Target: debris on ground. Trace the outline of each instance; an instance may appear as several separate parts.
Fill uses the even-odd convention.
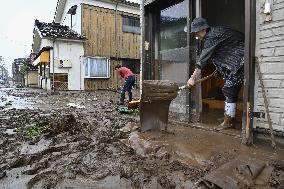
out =
[[[181,130],[183,126],[171,125],[168,132],[150,133],[140,134],[139,129],[139,115],[134,113],[122,114],[115,110],[117,106],[113,101],[119,94],[104,91],[90,92],[60,92],[56,95],[49,95],[41,90],[22,89],[0,90],[0,98],[5,99],[12,98],[11,104],[8,109],[3,103],[4,108],[0,110],[0,188],[11,189],[67,188],[71,189],[108,188],[194,188],[199,181],[239,155],[241,148],[225,147],[219,151],[208,148],[208,136],[198,137],[201,132],[187,127],[188,131]],[[268,180],[268,187],[280,189],[284,187],[284,167],[280,157],[274,155],[267,151],[270,159],[266,160],[267,166],[274,167]],[[203,159],[196,161],[199,157],[198,153],[203,149],[210,149]],[[86,108],[69,107],[65,104],[75,103]],[[191,151],[195,146],[197,142],[200,150]],[[217,135],[216,138],[220,138],[219,134],[210,133],[210,135]],[[91,101],[87,99],[96,99]],[[236,139],[232,138],[234,143]]]

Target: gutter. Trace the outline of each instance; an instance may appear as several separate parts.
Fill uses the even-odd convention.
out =
[[[72,42],[76,42],[81,43],[79,42],[84,43],[88,40],[86,39],[68,39],[60,38],[56,38],[58,42],[59,41],[65,41]],[[43,37],[45,38],[41,38],[44,39],[53,40],[55,38],[49,37]]]

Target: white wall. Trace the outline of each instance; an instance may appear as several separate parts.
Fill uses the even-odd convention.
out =
[[[256,8],[256,51],[255,53],[260,63],[260,68],[263,75],[264,85],[268,100],[269,104],[269,109],[272,122],[274,130],[276,130],[284,132],[284,63],[284,12],[283,1],[273,1],[272,10],[272,20],[266,22],[267,16],[263,12],[265,0],[258,0]],[[254,111],[259,112],[264,112],[265,114],[264,101],[260,86],[257,72],[256,71],[255,86],[255,92]],[[268,128],[267,116],[265,119],[254,119],[254,127]]]
[[[54,68],[54,73],[64,73],[68,74],[68,90],[84,90],[84,69],[82,59],[84,53],[83,44],[82,42],[64,41],[56,41],[54,45],[54,57],[55,61]],[[71,61],[73,67],[69,68],[59,68],[56,60],[67,60]],[[50,73],[53,73],[53,50],[51,50],[50,53]]]
[[[66,25],[70,27],[71,25],[71,18],[70,14],[67,14],[68,10],[74,5],[77,5],[77,10],[76,15],[73,15],[72,20],[72,29],[81,34],[81,14],[82,10],[81,9],[81,5],[82,3],[92,5],[106,8],[115,10],[115,7],[116,5],[112,3],[109,3],[97,0],[67,0],[66,3],[66,4],[60,23],[62,25]],[[118,12],[119,11],[140,15],[140,11],[139,8],[136,8],[121,4],[119,4],[117,8],[118,8]]]

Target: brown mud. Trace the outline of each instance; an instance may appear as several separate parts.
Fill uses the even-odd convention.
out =
[[[169,123],[167,132],[152,131],[143,133],[139,132],[139,117],[135,115],[118,114],[115,103],[119,96],[115,93],[105,91],[91,92],[61,92],[55,95],[51,95],[42,90],[20,89],[6,89],[0,91],[1,104],[0,119],[0,188],[7,189],[18,189],[57,188],[61,189],[114,188],[194,188],[194,184],[206,175],[241,154],[256,157],[266,162],[274,168],[267,184],[269,188],[283,188],[284,180],[283,149],[272,150],[263,144],[250,147],[240,145],[240,139],[219,133],[192,128],[187,124]],[[8,99],[8,103],[2,103]]]

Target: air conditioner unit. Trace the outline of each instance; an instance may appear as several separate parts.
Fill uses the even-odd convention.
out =
[[[70,60],[55,60],[55,64],[59,65],[58,66],[58,68],[71,68],[72,66],[72,64]]]

